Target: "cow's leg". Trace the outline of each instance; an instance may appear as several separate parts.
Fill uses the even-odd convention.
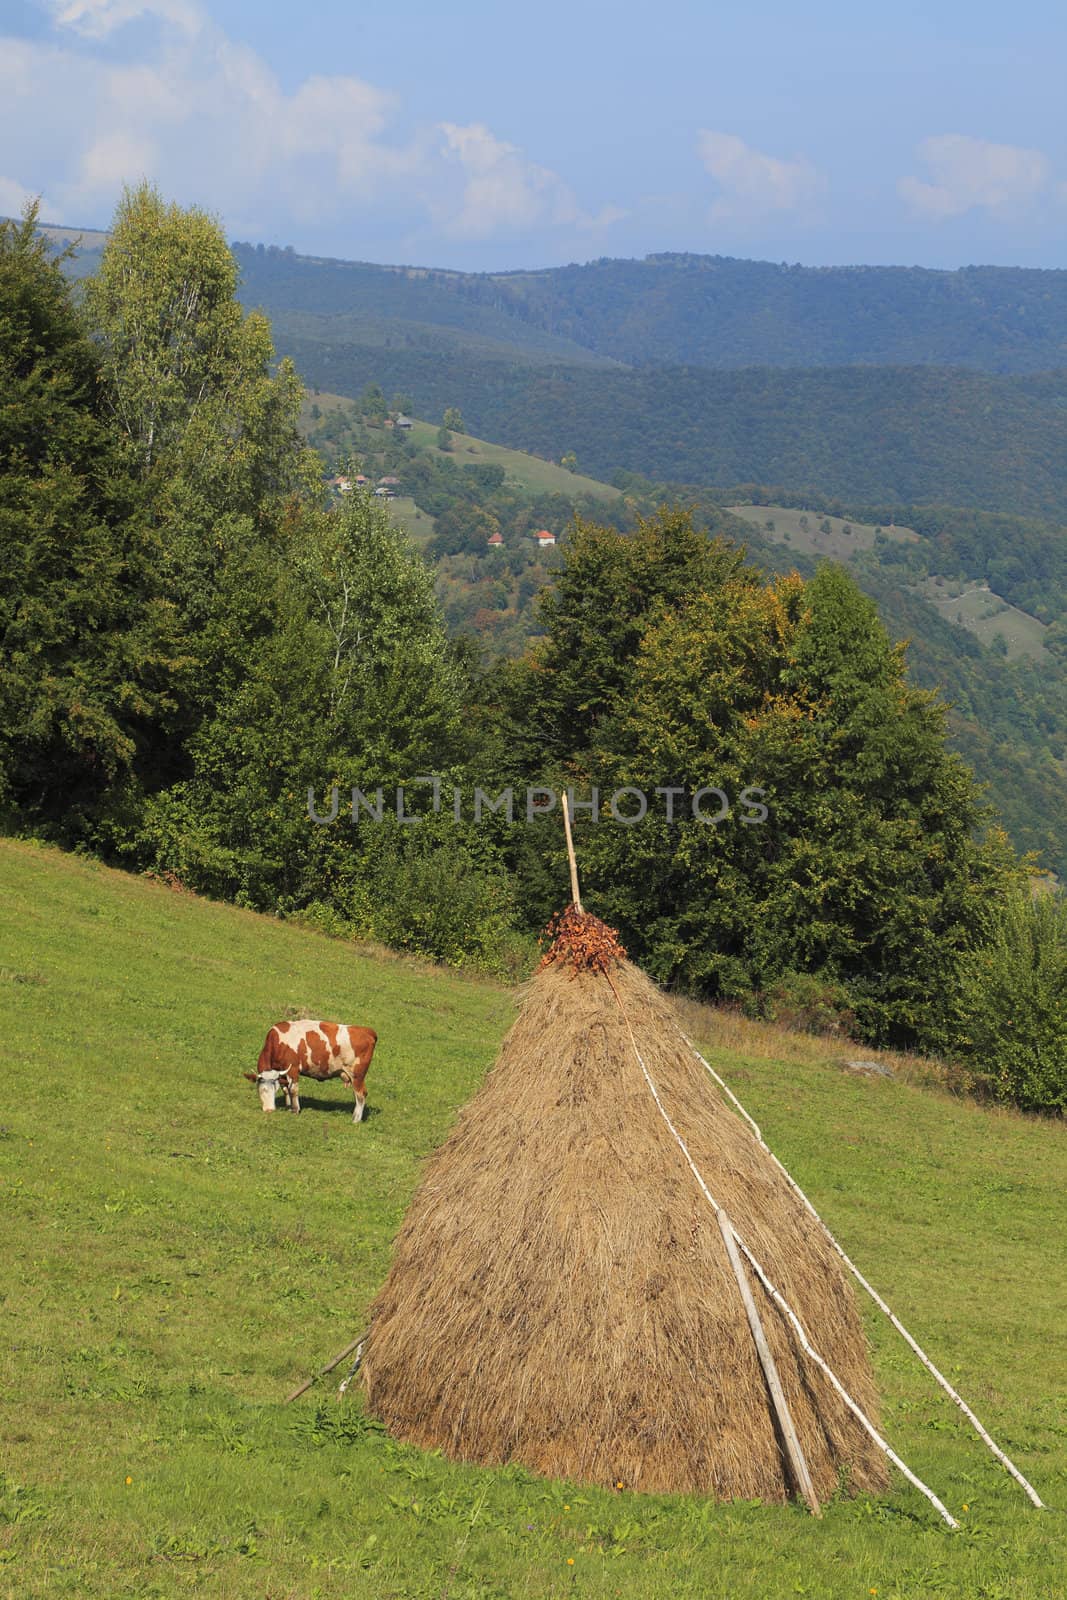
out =
[[[300,1113],[299,1088],[299,1069],[289,1075],[286,1081],[286,1087],[288,1106],[290,1111],[296,1114]]]
[[[357,1078],[350,1081],[354,1093],[355,1101],[353,1120],[360,1123],[363,1119],[366,1103],[365,1084],[363,1078]]]

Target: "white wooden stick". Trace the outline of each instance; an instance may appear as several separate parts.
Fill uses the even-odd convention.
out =
[[[572,836],[567,793],[564,789],[562,796],[562,808],[569,865],[572,902],[579,914],[583,914],[579,891],[579,886],[576,860]]]
[[[343,1397],[347,1390],[352,1379],[359,1369],[362,1362],[365,1339],[365,1335],[359,1342],[356,1348],[354,1360],[348,1372],[338,1388],[338,1398]]]
[[[1036,1507],[1044,1509],[1044,1503],[1027,1479],[995,1442],[966,1402],[931,1360],[850,1258],[831,1232],[805,1193],[766,1143],[757,1124],[718,1073],[709,1064],[683,1032],[681,1036],[715,1081],[724,1091],[753,1130],[757,1141],[774,1162],[809,1212],[819,1224],[830,1243],[845,1265],[917,1356],[936,1381],[962,1412],[988,1448],[1023,1489]]]
[[[728,1256],[743,1302],[795,1481],[804,1495],[812,1514],[819,1518],[822,1513],[782,1386],[779,1374],[738,1252],[735,1231],[725,1211],[720,1207],[717,1218]]]

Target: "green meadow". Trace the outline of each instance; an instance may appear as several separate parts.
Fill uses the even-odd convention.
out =
[[[887,1326],[869,1321],[888,1439],[961,1520],[955,1535],[901,1478],[879,1500],[837,1498],[818,1522],[800,1508],[614,1493],[452,1462],[393,1441],[328,1379],[290,1406],[286,1392],[359,1333],[423,1163],[487,1071],[514,1010],[504,988],[338,941],[27,843],[0,840],[0,1017],[8,1047],[0,1151],[5,1253],[0,1292],[0,1597],[130,1600],[202,1594],[224,1600],[504,1600],[564,1596],[768,1600],[797,1596],[893,1600],[1054,1600],[1067,1594],[1067,1343],[1064,1338],[1066,1145],[1064,1126],[988,1110],[916,1082],[843,1073],[840,1047],[695,1011],[702,1043],[839,1237],[1043,1495],[1049,1510],[1034,1510]],[[252,1067],[268,1025],[286,1014],[335,1015],[379,1030],[365,1124],[351,1123],[351,1097],[338,1083],[312,1088],[300,1117],[264,1116],[242,1071]]]
[[[557,493],[570,497],[585,494],[606,500],[617,499],[619,491],[599,480],[567,469],[553,462],[517,449],[513,449],[465,434],[453,433],[451,449],[443,453],[437,444],[438,427],[415,419],[411,433],[417,445],[439,459],[449,459],[461,466],[468,465],[497,464],[504,468],[508,478],[530,494]]]
[[[788,545],[794,550],[846,563],[857,551],[873,548],[878,530],[874,525],[808,510],[772,505],[741,504],[728,507],[731,514],[755,526],[766,539]],[[906,543],[916,542],[917,536],[912,528],[893,526],[880,530],[891,540]]]
[[[991,645],[998,636],[1003,640],[1007,657],[1014,660],[1023,657],[1049,660],[1044,644],[1045,624],[1011,604],[984,584],[976,586],[935,578],[924,582],[923,591],[945,619],[964,627],[977,636],[984,645]]]

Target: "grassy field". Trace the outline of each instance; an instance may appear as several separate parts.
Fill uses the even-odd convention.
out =
[[[440,452],[436,443],[438,426],[416,420],[413,424],[412,435],[418,445],[434,456],[451,460],[460,466],[491,463],[503,466],[508,478],[532,493],[554,492],[570,496],[585,494],[606,500],[616,498],[619,492],[604,482],[572,472],[554,463],[535,456],[463,434],[454,434],[451,452]]]
[[[386,504],[391,519],[401,527],[415,545],[421,548],[425,547],[433,536],[435,521],[433,517],[418,507],[413,499],[409,497],[398,496]]]
[[[877,530],[874,526],[847,519],[825,516],[817,512],[771,505],[736,505],[728,508],[730,512],[758,528],[764,536],[798,551],[846,562],[856,551],[873,547]],[[918,536],[908,527],[887,526],[881,530],[891,539],[903,542],[913,542]]]
[[[1039,659],[1046,657],[1044,642],[1045,625],[1036,618],[1012,605],[986,586],[963,585],[932,577],[922,587],[922,591],[946,619],[966,628],[988,646],[998,634],[1005,640],[1009,660],[1024,656]]]
[[[818,1523],[798,1508],[615,1494],[453,1463],[390,1441],[352,1398],[338,1404],[328,1387],[285,1407],[286,1391],[359,1332],[422,1164],[490,1064],[513,1010],[503,989],[351,946],[26,844],[0,841],[0,1005],[9,1052],[0,1145],[5,1245],[0,1356],[0,1597],[130,1600],[201,1594],[224,1600],[503,1600],[565,1596],[766,1600],[796,1596],[894,1600],[1062,1600],[1067,1588],[1063,1199],[1067,1176],[1065,1128],[981,1109],[905,1082],[843,1074],[830,1045],[694,1011],[689,1019],[822,1213],[1043,1494],[1051,1510],[1034,1512],[884,1325],[870,1324],[887,1434],[911,1466],[935,1486],[964,1525],[954,1536],[902,1481],[878,1501],[839,1499]],[[314,1089],[302,1117],[264,1117],[241,1071],[252,1066],[268,1024],[288,1012],[341,1016],[379,1029],[366,1123],[355,1127],[340,1084]]]
[[[454,434],[451,451],[441,451],[437,444],[438,424],[413,419],[411,436],[419,448],[435,458],[450,461],[459,466],[491,463],[503,466],[509,479],[530,493],[538,494],[550,492],[568,495],[586,494],[605,500],[616,498],[619,492],[609,484],[568,470],[551,461],[465,434]],[[307,432],[313,424],[312,405],[324,414],[352,409],[355,403],[351,398],[319,390],[307,390],[301,408],[300,425]]]

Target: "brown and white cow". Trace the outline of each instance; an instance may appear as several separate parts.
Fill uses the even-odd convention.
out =
[[[256,1083],[264,1112],[274,1112],[277,1089],[283,1088],[290,1111],[300,1113],[299,1079],[302,1074],[320,1081],[340,1077],[352,1087],[355,1097],[354,1121],[362,1121],[366,1104],[365,1081],[378,1036],[372,1029],[319,1020],[302,1019],[277,1023],[269,1030],[254,1073],[244,1073],[245,1078]]]

